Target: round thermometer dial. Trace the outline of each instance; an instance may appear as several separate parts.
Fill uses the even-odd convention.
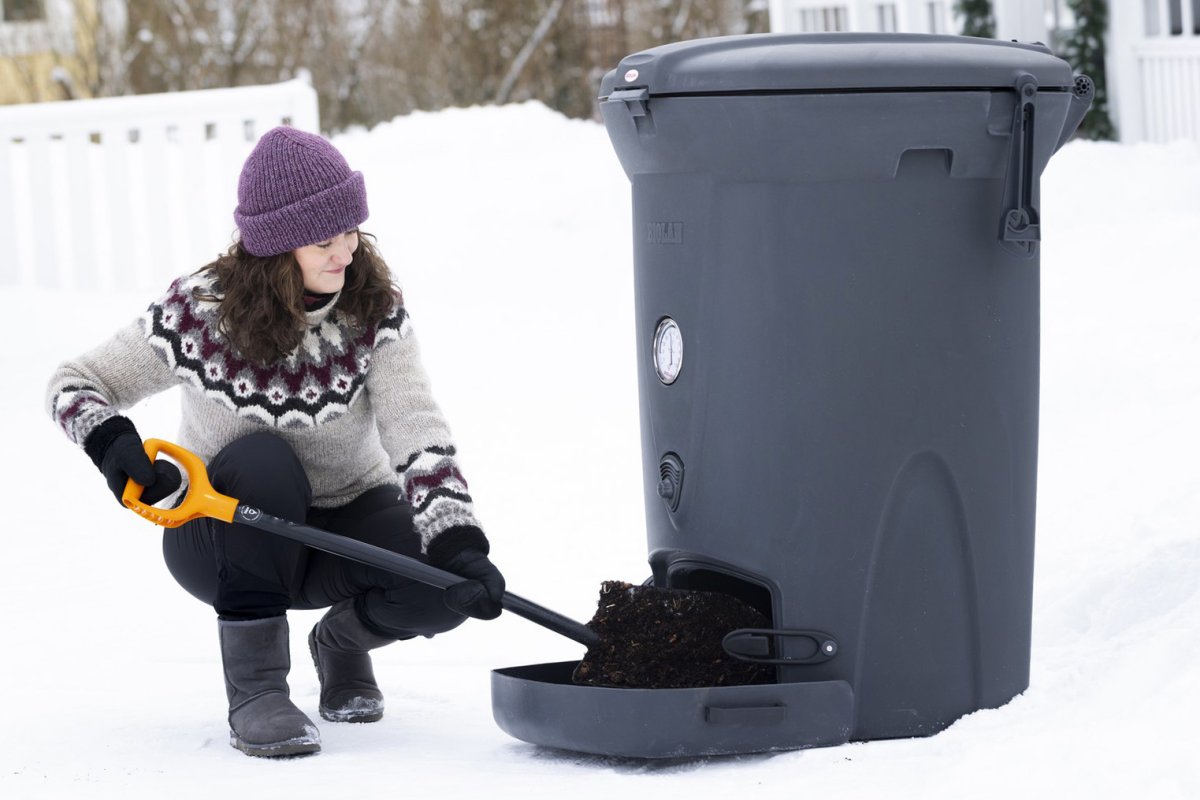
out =
[[[667,385],[672,384],[678,376],[682,367],[683,353],[683,345],[682,336],[678,325],[674,320],[668,317],[663,319],[658,325],[654,337],[653,346],[654,366],[660,381]]]

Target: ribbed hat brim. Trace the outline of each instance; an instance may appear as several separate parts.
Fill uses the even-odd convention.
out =
[[[361,172],[355,171],[347,178],[334,186],[289,205],[256,215],[244,215],[240,206],[233,212],[243,246],[251,254],[262,257],[277,255],[329,239],[359,226],[368,218],[368,211],[364,180]]]

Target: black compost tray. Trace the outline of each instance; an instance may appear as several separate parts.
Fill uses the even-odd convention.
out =
[[[499,668],[492,672],[493,716],[500,728],[516,738],[535,744],[606,756],[665,758],[738,754],[842,744],[849,739],[854,723],[854,696],[846,681],[830,681],[684,689],[637,689],[582,686],[570,682],[576,661]]]

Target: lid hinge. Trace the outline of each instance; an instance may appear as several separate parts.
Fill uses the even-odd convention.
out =
[[[1000,226],[1001,245],[1019,255],[1031,258],[1037,251],[1037,245],[1040,240],[1040,219],[1036,205],[1039,193],[1038,176],[1034,168],[1035,114],[1038,85],[1036,78],[1028,74],[1021,74],[1015,83],[1016,100],[1013,117],[1008,165]]]

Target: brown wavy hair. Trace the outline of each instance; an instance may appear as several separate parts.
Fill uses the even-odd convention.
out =
[[[235,241],[226,253],[195,273],[212,275],[215,279],[211,291],[196,288],[193,295],[200,300],[219,302],[218,327],[241,357],[260,365],[266,365],[285,357],[301,344],[307,323],[302,272],[293,252],[267,257],[256,256],[246,251],[240,241]],[[402,294],[392,281],[389,269],[379,253],[370,234],[358,231],[358,245],[345,272],[345,281],[336,309],[347,315],[352,326],[360,332],[377,325],[402,301]]]

